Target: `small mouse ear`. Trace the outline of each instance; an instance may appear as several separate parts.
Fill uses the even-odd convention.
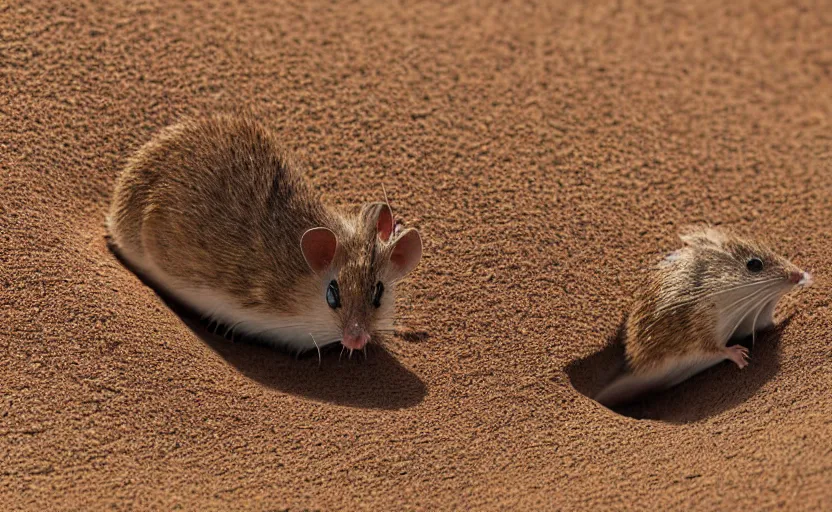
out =
[[[417,265],[421,258],[422,254],[422,243],[420,235],[416,229],[409,228],[404,230],[400,236],[395,241],[390,258],[390,262],[392,266],[392,279],[397,280],[403,277],[411,271]]]
[[[337,247],[337,240],[335,235],[330,229],[323,227],[311,228],[303,234],[301,240],[301,247],[303,255],[308,265],[314,272],[319,274],[328,270],[334,258]]]
[[[388,241],[393,233],[394,227],[394,222],[392,212],[389,206],[386,203],[377,202],[367,204],[363,209],[362,216],[366,222],[375,224],[376,231],[382,241]]]
[[[682,230],[679,236],[682,241],[687,245],[692,246],[711,246],[721,248],[726,240],[725,234],[721,231],[717,229],[709,227],[705,228],[697,227],[690,227]]]
[[[394,230],[394,221],[392,212],[388,205],[384,204],[380,209],[376,225],[378,233],[382,241],[388,241],[390,238]]]

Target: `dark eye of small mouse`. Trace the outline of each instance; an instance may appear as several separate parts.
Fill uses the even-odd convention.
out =
[[[762,261],[758,258],[752,258],[748,260],[746,265],[748,270],[752,272],[757,273],[762,271],[764,266]]]
[[[384,290],[384,285],[381,281],[377,282],[373,296],[373,304],[375,308],[379,308],[381,304],[381,300]]]
[[[332,280],[329,284],[327,288],[326,295],[326,299],[328,304],[332,309],[336,309],[341,306],[340,297],[340,293],[338,284],[336,280]]]

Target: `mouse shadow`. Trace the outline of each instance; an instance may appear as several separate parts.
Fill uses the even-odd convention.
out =
[[[323,347],[318,351],[309,351],[296,355],[265,344],[255,337],[235,335],[232,340],[217,333],[225,329],[215,324],[207,324],[199,314],[155,285],[151,279],[134,269],[119,254],[117,249],[108,242],[108,248],[124,267],[131,271],[165,303],[193,333],[225,361],[247,377],[267,388],[320,401],[358,408],[396,410],[415,406],[423,400],[427,393],[426,385],[412,372],[403,366],[380,344],[368,345],[367,353],[342,354],[340,343]],[[412,338],[424,340],[429,337],[424,331],[404,332],[395,333],[407,340]]]
[[[752,336],[738,340],[733,340],[730,344],[741,344],[751,351],[750,365],[740,371],[733,362],[725,361],[698,374],[670,389],[646,395],[628,405],[610,409],[619,414],[636,419],[647,419],[676,424],[681,424],[701,421],[738,406],[754,395],[763,385],[774,377],[780,367],[781,336],[793,317],[789,316],[771,329],[758,333],[752,347]],[[626,369],[624,350],[624,322],[622,322],[603,348],[597,352],[570,364],[564,369],[573,387],[585,396],[593,397]]]

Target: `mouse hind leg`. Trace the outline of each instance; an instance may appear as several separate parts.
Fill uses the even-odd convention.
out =
[[[738,346],[733,346],[722,349],[718,352],[698,354],[694,356],[690,356],[678,361],[676,365],[669,371],[669,376],[667,384],[667,388],[673,387],[707,369],[729,359],[735,362],[742,368],[747,364],[748,351],[744,347]],[[745,364],[739,365],[742,360],[746,360]]]
[[[710,352],[700,353],[675,359],[659,367],[644,371],[624,374],[616,379],[599,393],[594,399],[606,407],[614,407],[625,404],[649,393],[665,390],[673,387],[701,372],[727,359],[733,362],[741,369],[748,365],[749,354],[747,349],[739,345],[735,345]]]
[[[616,378],[596,395],[594,399],[598,402],[607,407],[611,408],[626,404],[636,399],[649,393],[663,389],[668,378],[667,371],[657,370],[649,372],[637,374],[631,373],[626,373]]]

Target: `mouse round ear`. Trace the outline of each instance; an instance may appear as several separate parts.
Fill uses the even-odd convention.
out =
[[[419,232],[412,228],[404,230],[394,243],[390,258],[390,262],[392,267],[392,279],[395,280],[402,278],[412,270],[420,261],[422,254],[422,241]]]
[[[707,227],[685,227],[680,233],[679,237],[686,245],[693,246],[707,246],[722,247],[726,239],[725,233],[715,228]]]
[[[304,257],[308,265],[314,272],[319,274],[328,270],[331,264],[334,259],[337,247],[337,240],[335,235],[330,229],[323,227],[318,227],[307,230],[302,236],[301,241],[301,249]]]
[[[382,241],[388,241],[393,233],[394,229],[394,221],[391,209],[386,203],[378,202],[365,204],[362,213],[362,217],[365,222],[375,224],[375,230]]]

